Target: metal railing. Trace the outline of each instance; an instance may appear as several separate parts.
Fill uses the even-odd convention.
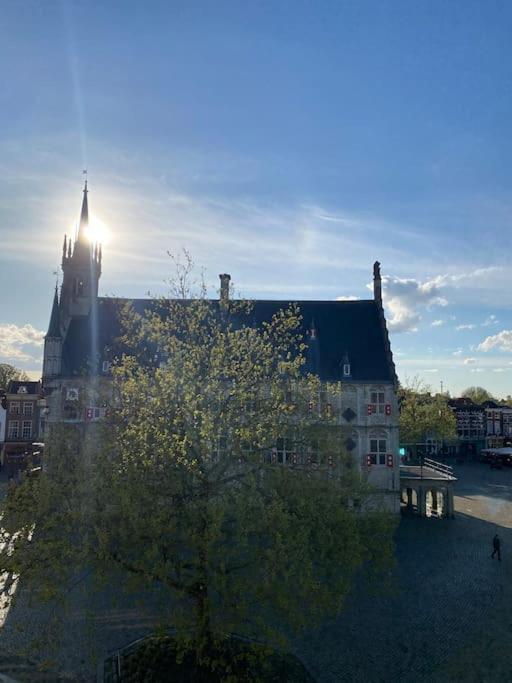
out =
[[[429,458],[423,458],[423,466],[448,476],[453,476],[453,467],[437,461],[433,460]]]

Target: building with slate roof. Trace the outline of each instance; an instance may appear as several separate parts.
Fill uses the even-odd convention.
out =
[[[397,380],[387,331],[382,302],[380,264],[376,261],[373,274],[374,297],[368,300],[346,301],[307,301],[254,300],[249,324],[257,326],[290,303],[297,303],[302,317],[303,332],[308,343],[306,369],[327,382],[340,382],[342,386],[341,398],[335,398],[331,408],[346,436],[345,445],[357,465],[373,485],[385,494],[389,507],[399,511],[398,407],[396,394]],[[43,384],[48,406],[47,424],[74,423],[82,430],[102,416],[104,409],[99,403],[98,383],[108,382],[110,364],[116,355],[117,339],[120,335],[120,311],[127,300],[98,296],[98,285],[101,274],[102,255],[101,246],[92,244],[87,238],[88,214],[88,189],[85,183],[79,226],[74,241],[65,236],[62,253],[63,280],[60,292],[55,291],[48,330],[44,341]],[[221,276],[221,299],[211,300],[211,306],[219,306],[222,298],[229,297],[229,274]],[[135,299],[129,302],[142,314],[156,304],[151,299]],[[276,446],[279,460],[287,463],[286,443],[284,439]]]

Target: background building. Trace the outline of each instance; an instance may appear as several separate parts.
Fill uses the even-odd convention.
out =
[[[39,381],[11,381],[8,386],[6,394],[6,416],[5,439],[2,456],[2,464],[8,474],[14,476],[28,465],[33,452],[33,444],[40,440],[40,408],[39,404],[42,398],[42,387]]]
[[[461,457],[478,458],[482,449],[487,448],[498,448],[512,445],[512,408],[492,401],[486,401],[481,404],[475,404],[469,397],[450,399],[449,404],[454,411],[456,417],[458,441],[457,452]]]

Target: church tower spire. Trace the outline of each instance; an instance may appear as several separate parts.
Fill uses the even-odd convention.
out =
[[[87,180],[85,180],[85,187],[84,185],[82,204],[78,232],[77,241],[87,241],[87,231],[89,223],[88,196]]]
[[[70,238],[67,243],[67,254],[65,253],[66,245],[64,242],[62,264],[63,278],[60,301],[61,327],[66,330],[72,317],[88,316],[97,297],[98,291],[98,284],[101,273],[101,255],[97,245],[93,244],[88,233],[89,221],[88,188],[86,179],[84,187],[79,223],[74,244]]]

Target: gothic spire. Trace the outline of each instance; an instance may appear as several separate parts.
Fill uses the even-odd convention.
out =
[[[88,197],[87,180],[85,180],[85,184],[83,192],[83,199],[82,203],[80,219],[78,235],[78,241],[82,241],[85,237],[85,230],[87,229],[89,221],[88,206]]]
[[[57,285],[56,285],[51,315],[50,322],[48,330],[46,337],[59,338],[61,337],[60,326],[60,317]]]

